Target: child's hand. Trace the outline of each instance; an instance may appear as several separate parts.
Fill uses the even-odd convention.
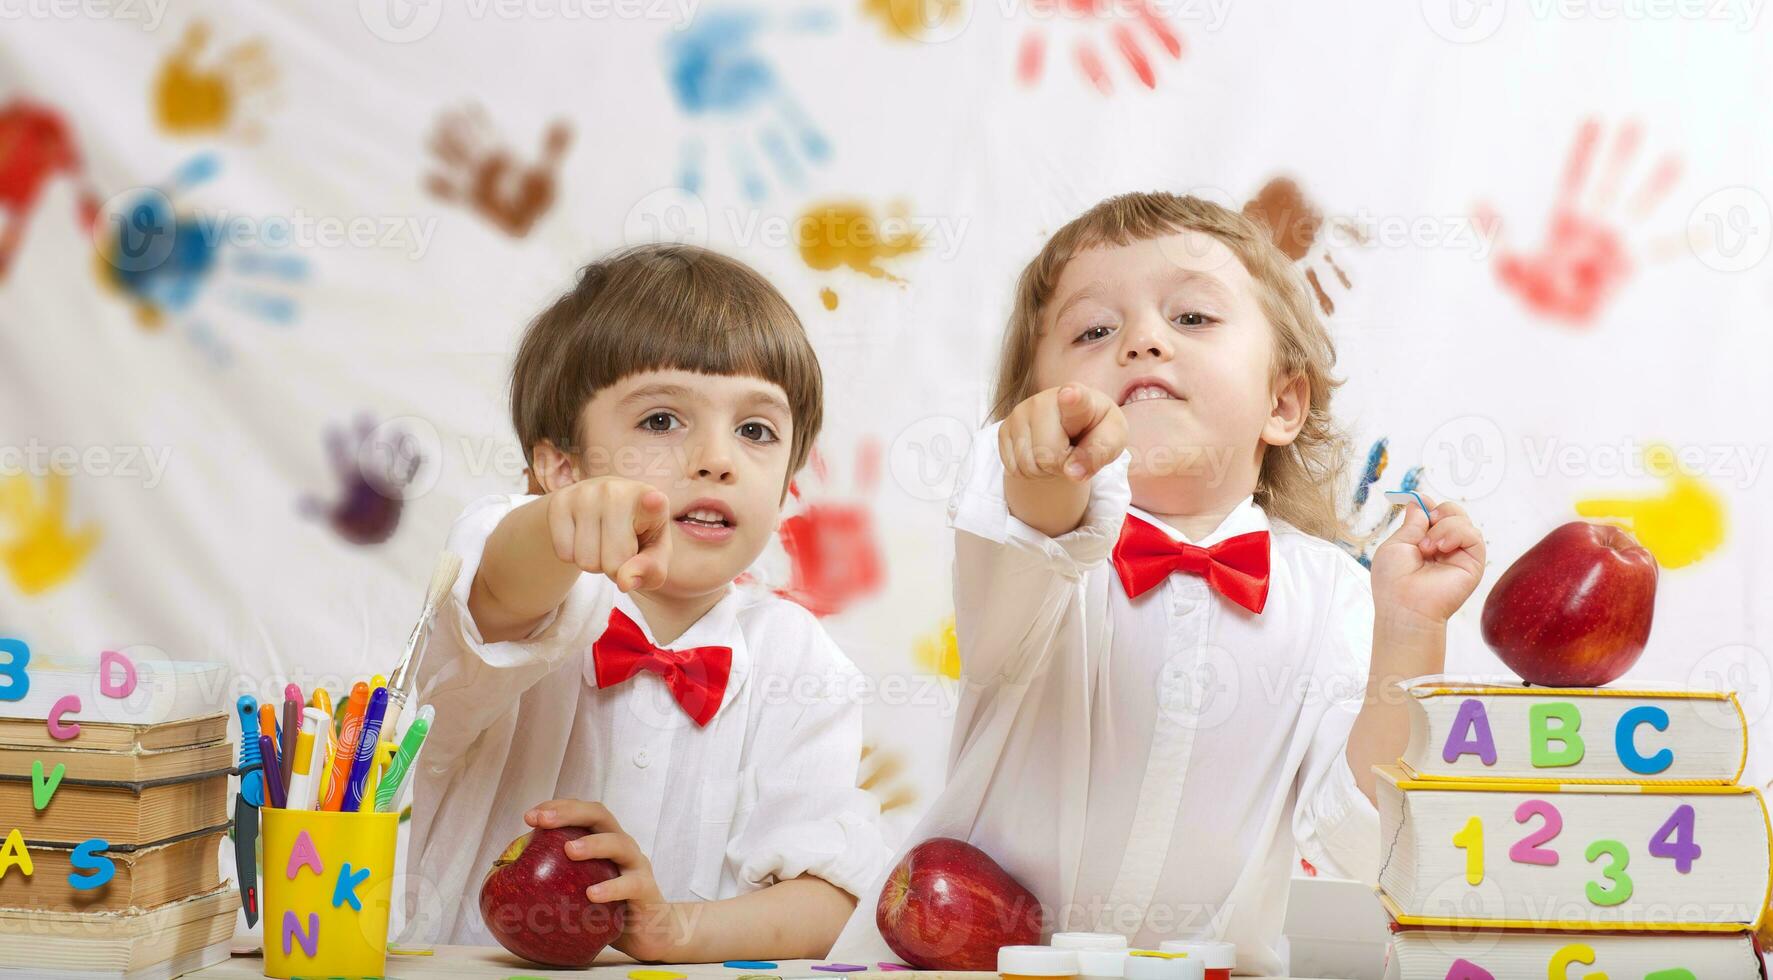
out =
[[[647,484],[618,477],[598,477],[580,481],[548,495],[548,526],[556,557],[585,571],[608,575],[624,594],[637,588],[658,589],[665,583],[670,551],[670,518],[666,494]]]
[[[1030,480],[1043,480],[1062,476],[1076,482],[1086,481],[1100,469],[1118,457],[1127,445],[1127,425],[1122,411],[1109,396],[1083,385],[1067,384],[1035,394],[1016,406],[1006,418],[998,433],[1000,456],[1008,476]]]
[[[670,908],[655,880],[651,863],[632,837],[622,830],[611,812],[601,803],[558,798],[538,805],[525,814],[526,823],[536,828],[583,827],[592,832],[565,845],[565,853],[574,860],[607,859],[619,867],[619,876],[589,887],[586,896],[594,902],[627,902],[623,934],[612,945],[633,958],[644,961],[664,961],[675,946],[669,915]]]
[[[1436,504],[1423,494],[1434,516],[1432,525],[1420,506],[1411,505],[1406,508],[1404,524],[1380,545],[1372,559],[1372,586],[1377,616],[1382,617],[1402,613],[1424,624],[1443,625],[1479,585],[1485,564],[1485,547],[1481,534],[1460,506],[1449,501]]]

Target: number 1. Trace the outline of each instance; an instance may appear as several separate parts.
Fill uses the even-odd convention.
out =
[[[1466,853],[1466,863],[1465,878],[1468,884],[1474,886],[1480,885],[1484,878],[1484,850],[1482,821],[1479,817],[1473,816],[1468,820],[1463,829],[1454,835],[1452,841],[1455,847],[1464,849]]]

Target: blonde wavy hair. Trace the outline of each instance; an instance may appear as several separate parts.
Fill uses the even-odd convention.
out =
[[[1256,284],[1258,302],[1273,331],[1276,351],[1271,376],[1275,382],[1296,375],[1304,377],[1309,389],[1309,407],[1303,424],[1292,444],[1265,449],[1254,500],[1271,516],[1316,537],[1335,540],[1346,530],[1338,504],[1348,461],[1346,440],[1330,414],[1331,395],[1343,380],[1332,376],[1336,351],[1300,273],[1273,241],[1271,230],[1253,218],[1197,197],[1158,192],[1121,194],[1098,203],[1055,233],[1021,274],[1000,357],[990,418],[1000,420],[1034,392],[1035,351],[1042,332],[1042,319],[1065,266],[1073,256],[1093,248],[1125,245],[1190,230],[1212,235],[1237,255]]]

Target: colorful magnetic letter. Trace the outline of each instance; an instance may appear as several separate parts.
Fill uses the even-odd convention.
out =
[[[93,837],[76,846],[70,856],[70,864],[75,868],[92,872],[88,874],[69,873],[68,883],[77,890],[92,890],[101,887],[113,879],[115,872],[115,861],[111,858],[97,854],[109,848],[109,843],[103,839]]]
[[[1559,861],[1558,853],[1542,846],[1557,836],[1563,828],[1561,813],[1548,801],[1541,799],[1531,799],[1522,802],[1515,810],[1514,817],[1517,823],[1525,824],[1534,816],[1543,817],[1544,823],[1538,830],[1530,833],[1511,847],[1509,854],[1510,859],[1517,863],[1556,867]]]
[[[25,845],[19,830],[15,828],[9,832],[0,848],[0,881],[16,865],[25,877],[33,876],[34,868],[30,854]]]
[[[1444,980],[1495,980],[1494,975],[1480,966],[1461,958],[1454,961],[1451,965]]]
[[[66,772],[65,763],[57,763],[46,780],[41,760],[32,760],[32,790],[33,806],[36,811],[43,811],[55,793]]]
[[[138,678],[136,667],[126,655],[109,650],[100,653],[99,682],[101,694],[108,698],[121,699],[127,698],[136,689]],[[121,667],[123,672],[121,680],[112,683],[113,667]]]
[[[1567,702],[1548,702],[1530,706],[1529,713],[1530,750],[1532,765],[1536,768],[1569,767],[1583,760],[1585,749],[1584,742],[1578,733],[1581,722],[1579,712],[1574,704]],[[1560,747],[1554,751],[1551,742],[1557,742]],[[1554,720],[1559,722],[1554,729],[1549,723]]]
[[[295,911],[285,910],[282,930],[284,956],[290,956],[293,938],[299,944],[306,955],[311,958],[315,955],[319,929],[319,918],[317,913],[308,913],[308,934],[303,936]]]
[[[1669,717],[1665,709],[1650,705],[1641,705],[1631,708],[1622,714],[1616,728],[1616,751],[1623,765],[1632,772],[1641,775],[1653,775],[1668,769],[1673,762],[1674,756],[1671,749],[1665,747],[1647,757],[1640,754],[1635,745],[1636,730],[1647,723],[1658,731],[1666,731],[1669,724]]]
[[[1645,975],[1644,980],[1697,980],[1696,974],[1686,969],[1677,967],[1653,972]]]
[[[368,868],[359,869],[356,874],[352,874],[352,866],[347,862],[343,862],[335,887],[335,891],[332,900],[333,907],[338,908],[348,901],[353,910],[361,911],[362,905],[355,892],[357,886],[369,876]]]
[[[58,699],[51,708],[47,716],[47,729],[52,738],[64,741],[76,738],[81,730],[79,724],[71,722],[65,725],[60,720],[65,713],[81,711],[82,706],[80,697],[70,694]]]
[[[1564,946],[1553,955],[1548,968],[1548,977],[1558,980],[1563,980],[1569,976],[1568,970],[1571,964],[1578,963],[1585,965],[1593,965],[1596,955],[1591,946],[1577,943]]]
[[[287,866],[287,878],[293,880],[297,875],[300,868],[304,866],[310,867],[317,876],[324,876],[324,868],[315,846],[306,830],[300,830],[293,844]]]
[[[1677,872],[1681,874],[1690,873],[1693,862],[1701,855],[1702,850],[1695,840],[1696,812],[1690,804],[1679,805],[1653,836],[1648,847],[1649,853],[1654,857],[1668,858],[1674,861]]]
[[[1462,755],[1476,753],[1485,766],[1494,766],[1498,760],[1492,732],[1483,703],[1476,699],[1466,699],[1461,703],[1443,750],[1443,760],[1450,765],[1456,763]]]
[[[29,691],[29,678],[26,668],[30,659],[30,649],[23,641],[13,638],[0,638],[0,653],[7,654],[7,662],[0,665],[0,679],[7,681],[0,689],[0,702],[9,702],[22,700]]]

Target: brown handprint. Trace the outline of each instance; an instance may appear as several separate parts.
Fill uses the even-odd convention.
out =
[[[1634,265],[1624,236],[1608,217],[1618,195],[1621,178],[1638,150],[1642,129],[1634,122],[1625,123],[1616,134],[1598,184],[1584,201],[1584,185],[1600,139],[1601,123],[1592,119],[1582,123],[1566,164],[1558,198],[1551,215],[1546,240],[1536,253],[1505,252],[1501,248],[1500,221],[1493,209],[1484,204],[1477,209],[1477,223],[1498,245],[1496,271],[1505,286],[1536,312],[1580,325],[1590,321],[1628,278]],[[1666,196],[1680,175],[1680,163],[1673,154],[1665,154],[1626,204],[1626,216],[1633,222],[1643,221]]]
[[[478,104],[444,114],[430,144],[441,170],[429,175],[425,184],[432,194],[446,201],[463,202],[513,237],[524,237],[554,202],[560,163],[571,141],[571,128],[563,121],[556,121],[547,129],[539,159],[533,164],[522,164],[503,143],[484,110]]]
[[[259,135],[256,125],[241,108],[249,96],[269,90],[277,77],[262,40],[252,40],[232,46],[209,66],[198,64],[209,41],[209,26],[201,20],[192,23],[163,65],[154,85],[155,115],[163,131],[177,135],[189,135],[234,132],[252,140]]]
[[[1297,183],[1288,177],[1276,177],[1267,182],[1242,209],[1245,215],[1262,223],[1269,229],[1274,243],[1289,259],[1304,266],[1305,277],[1313,290],[1320,308],[1326,316],[1334,313],[1335,305],[1325,288],[1316,268],[1306,263],[1324,227],[1324,217],[1320,209],[1307,199]],[[1320,250],[1321,259],[1345,289],[1351,288],[1351,280],[1326,247]],[[1344,222],[1338,222],[1332,227],[1354,237],[1356,241],[1364,241],[1358,231]]]

